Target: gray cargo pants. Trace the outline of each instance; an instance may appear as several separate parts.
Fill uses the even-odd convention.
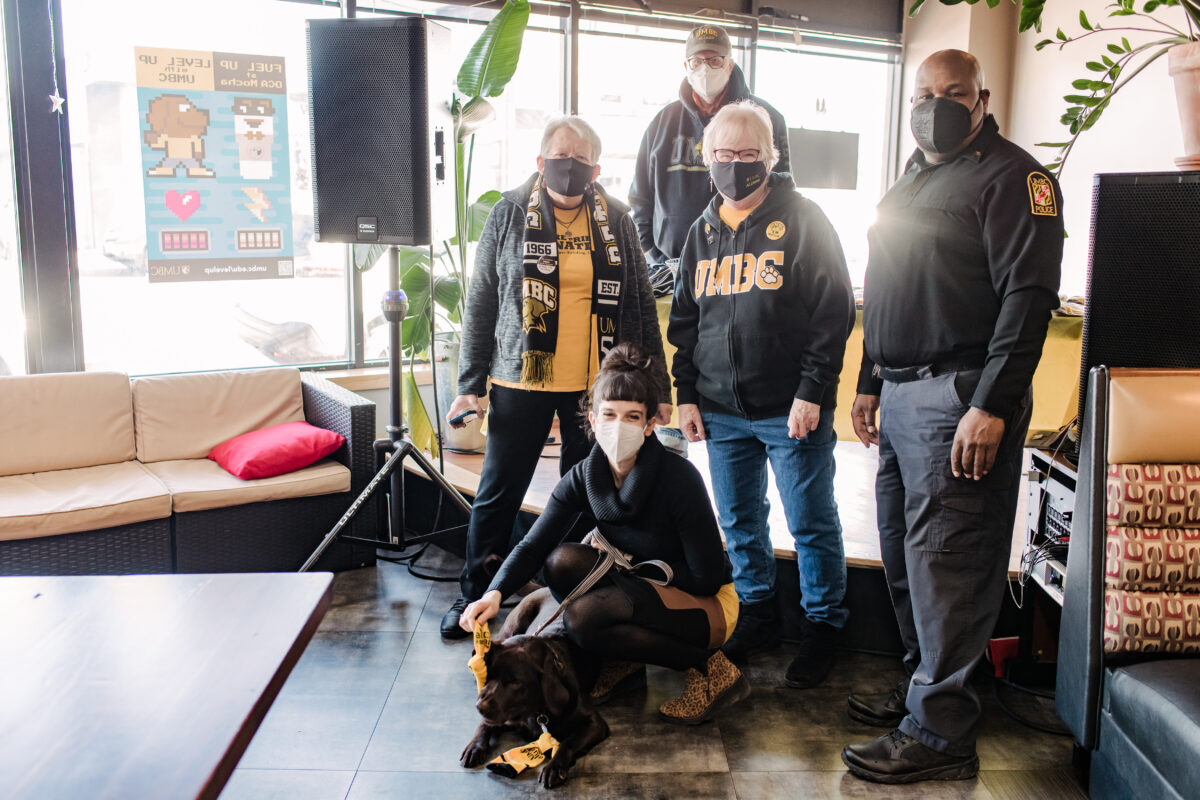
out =
[[[996,460],[991,472],[980,481],[953,477],[949,464],[954,435],[982,372],[975,369],[900,383],[885,382],[881,398],[879,441],[880,459],[876,488],[877,518],[885,573],[906,653],[904,663],[912,674],[902,731],[935,750],[959,756],[974,754],[980,702],[968,681],[983,655],[997,619],[1006,582],[1025,440],[1032,404],[1030,390],[1008,420]]]

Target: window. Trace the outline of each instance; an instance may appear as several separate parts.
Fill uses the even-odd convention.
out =
[[[0,376],[25,373],[25,320],[22,305],[21,268],[18,246],[12,145],[9,102],[0,103],[0,181]],[[8,86],[6,61],[0,64],[0,79],[3,85]],[[0,41],[3,41],[3,15],[0,13]]]
[[[336,8],[258,0],[214,0],[201,4],[179,0],[131,0],[117,7],[88,0],[61,0],[68,89],[84,349],[87,369],[114,369],[139,374],[347,360],[346,247],[313,242],[304,19],[337,15]],[[278,94],[266,89],[206,95],[197,83],[147,91],[145,74],[137,68],[139,48],[160,48],[160,54],[241,54],[283,59],[284,90]],[[188,136],[151,131],[149,101],[163,96],[182,97],[208,115],[203,151],[188,143]],[[233,93],[271,102],[271,106],[243,110],[273,120],[268,145],[267,162],[255,164],[249,152],[240,152],[234,130],[246,123],[228,101]],[[270,263],[280,277],[264,279],[233,278],[235,271],[182,274],[181,264],[212,264],[217,257],[252,271]],[[204,75],[205,64],[193,64],[175,74]],[[223,68],[216,57],[207,74]]]
[[[800,187],[800,192],[818,204],[836,229],[845,252],[853,284],[861,287],[867,263],[867,231],[875,219],[875,207],[885,188],[890,111],[892,104],[892,62],[878,57],[787,50],[763,44],[758,48],[756,94],[781,112],[790,128],[858,134],[857,185],[855,189],[821,189]],[[802,152],[790,152],[793,169],[798,170],[806,155]]]

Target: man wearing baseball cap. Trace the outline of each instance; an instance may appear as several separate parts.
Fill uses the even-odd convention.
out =
[[[691,225],[699,217],[717,191],[710,185],[708,169],[703,162],[701,143],[704,128],[720,108],[727,104],[750,99],[767,110],[772,122],[774,143],[780,155],[773,171],[788,172],[789,166],[786,124],[781,114],[760,98],[751,95],[743,74],[732,58],[730,40],[726,30],[706,23],[692,30],[685,45],[685,76],[680,86],[679,99],[667,105],[652,120],[641,142],[629,197],[632,214],[653,277],[657,265],[676,265]]]

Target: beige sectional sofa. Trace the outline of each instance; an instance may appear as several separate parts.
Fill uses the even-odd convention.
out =
[[[296,570],[374,474],[374,404],[323,379],[288,368],[140,377],[107,372],[0,377],[0,574],[36,574]],[[331,456],[301,470],[266,479],[240,480],[206,457],[214,445],[243,433],[298,419],[343,434],[347,443]],[[373,551],[340,543],[330,550],[320,567],[339,568],[373,562]],[[373,538],[376,518],[365,512],[353,524],[354,535]]]

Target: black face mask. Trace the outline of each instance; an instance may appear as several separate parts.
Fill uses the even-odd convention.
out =
[[[943,154],[952,152],[963,144],[973,129],[971,118],[983,97],[969,110],[962,104],[945,97],[935,97],[914,107],[911,114],[910,128],[920,148],[924,151],[936,154]]]
[[[724,196],[732,200],[741,200],[752,194],[764,184],[767,173],[765,162],[759,161],[749,162],[734,161],[730,162],[713,162],[710,166],[710,174],[716,189]]]
[[[582,195],[592,179],[594,167],[569,157],[564,158],[544,158],[544,167],[543,172],[545,184],[550,190],[566,197],[574,197]]]

